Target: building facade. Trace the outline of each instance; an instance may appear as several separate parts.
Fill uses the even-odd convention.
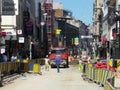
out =
[[[2,20],[1,24],[2,32],[2,39],[1,43],[2,42],[7,46],[3,47],[2,46],[2,50],[4,47],[5,51],[9,57],[10,58],[13,53],[21,52],[21,53],[25,52],[23,53],[29,52],[29,53],[31,52],[30,47],[31,42],[33,41],[32,38],[36,36],[34,30],[35,32],[35,3],[34,1],[26,0],[4,0],[4,1],[2,0]],[[5,6],[6,5],[8,6]]]

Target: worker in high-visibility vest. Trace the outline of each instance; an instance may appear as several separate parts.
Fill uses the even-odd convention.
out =
[[[49,67],[50,67],[49,63],[49,59],[47,54],[45,60],[45,70],[49,71]]]

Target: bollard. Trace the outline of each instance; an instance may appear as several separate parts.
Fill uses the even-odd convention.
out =
[[[33,72],[33,68],[34,64],[33,63],[29,63],[29,71],[27,72]]]
[[[40,71],[40,69],[39,64],[35,63],[33,67],[33,72],[35,73],[39,73]]]

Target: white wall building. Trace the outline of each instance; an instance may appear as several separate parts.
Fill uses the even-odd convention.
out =
[[[14,37],[11,39],[15,40],[17,39],[16,36],[16,25],[17,27],[16,22],[16,15],[18,15],[18,0],[4,0],[2,3],[2,18],[1,16],[2,20],[1,24],[2,32],[6,32],[6,35],[5,40],[9,40],[11,35],[12,36]]]

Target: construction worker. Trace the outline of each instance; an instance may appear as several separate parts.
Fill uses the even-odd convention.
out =
[[[50,65],[49,64],[49,60],[48,55],[46,55],[45,62],[45,70],[49,71],[49,67]]]

